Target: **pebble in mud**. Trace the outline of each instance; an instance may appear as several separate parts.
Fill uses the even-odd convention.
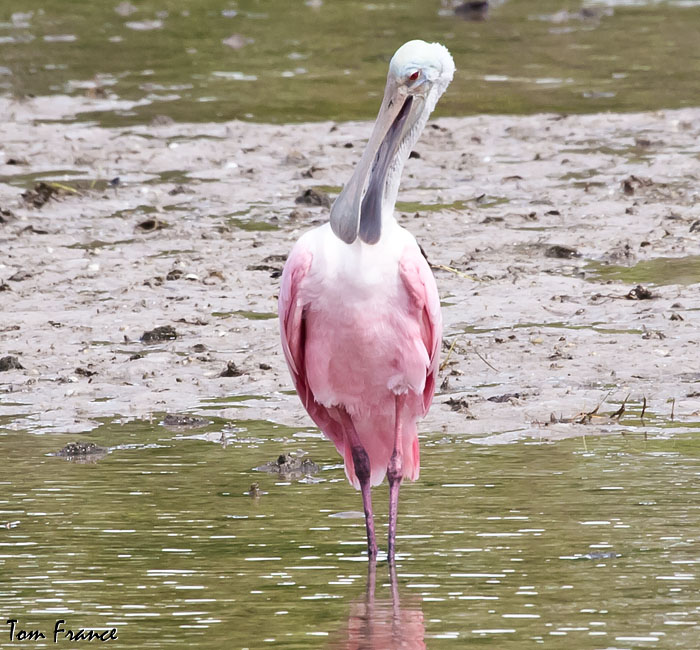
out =
[[[156,327],[153,330],[145,331],[140,338],[141,341],[145,343],[154,343],[164,341],[177,339],[178,337],[176,330],[170,325]]]
[[[545,255],[546,257],[562,259],[569,259],[577,257],[580,257],[580,253],[575,249],[571,247],[562,245],[553,245],[548,247],[545,251]]]
[[[182,270],[175,268],[168,272],[166,276],[166,280],[171,281],[177,280],[183,277],[184,273]]]
[[[634,194],[639,189],[645,187],[653,186],[653,181],[648,178],[639,177],[634,175],[631,175],[621,182],[621,189],[625,195],[630,196]]]
[[[313,206],[321,206],[330,209],[331,205],[330,197],[323,191],[312,188],[309,188],[296,197],[295,202],[297,204]]]
[[[74,372],[77,375],[89,378],[94,376],[98,374],[97,371],[92,370],[80,367],[77,367]]]
[[[243,373],[241,370],[237,368],[236,364],[232,361],[228,361],[226,367],[219,375],[219,377],[237,377],[242,375]]]
[[[40,208],[53,198],[59,194],[59,190],[55,187],[44,182],[40,182],[35,185],[34,189],[22,193],[21,196],[26,202],[36,208]]]
[[[19,282],[23,281],[32,277],[32,274],[28,272],[23,270],[19,270],[11,276],[7,278],[9,282],[10,281],[15,282]]]
[[[646,288],[641,285],[637,285],[635,288],[630,291],[625,297],[630,300],[643,300],[652,299],[654,296],[652,292]]]
[[[150,218],[141,222],[136,225],[136,229],[137,229],[143,232],[155,232],[153,231],[164,229],[169,227],[169,223],[161,219],[155,218]]]
[[[6,356],[1,358],[0,359],[0,372],[7,371],[15,369],[24,369],[24,368],[16,357],[12,356]]]

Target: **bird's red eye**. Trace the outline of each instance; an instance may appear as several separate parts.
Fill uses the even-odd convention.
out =
[[[409,78],[412,81],[414,81],[418,79],[419,75],[419,71],[416,71],[410,75]]]

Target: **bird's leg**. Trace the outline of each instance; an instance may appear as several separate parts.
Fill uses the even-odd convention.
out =
[[[351,417],[344,408],[338,407],[336,412],[346,431],[350,445],[355,474],[360,484],[366,523],[369,562],[376,560],[378,550],[376,542],[371,496],[371,487],[370,483],[371,469],[369,457],[360,440]]]
[[[388,563],[393,564],[395,556],[395,541],[398,507],[399,490],[403,475],[403,448],[401,423],[401,413],[405,399],[405,395],[395,395],[395,420],[394,443],[393,452],[387,468],[387,478],[389,485],[389,522],[388,545]]]
[[[368,563],[367,587],[366,592],[366,604],[368,609],[372,609],[374,606],[374,600],[376,580],[376,558],[371,558]]]
[[[368,551],[368,555],[370,562],[375,561],[377,554],[377,548],[374,525],[371,497],[370,474],[371,476],[369,456],[364,448],[357,439],[357,444],[353,444],[352,449],[352,454],[355,473],[360,483],[362,497],[366,524]]]
[[[393,563],[389,565],[389,571],[391,590],[393,617],[394,626],[395,625],[400,622],[401,617],[399,596],[396,569],[395,565]]]

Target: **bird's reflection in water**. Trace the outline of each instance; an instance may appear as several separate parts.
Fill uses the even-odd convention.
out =
[[[351,603],[347,624],[342,632],[338,633],[327,648],[334,650],[392,650],[396,649],[415,650],[425,649],[424,636],[424,622],[420,599],[416,597],[404,599],[403,607],[400,601],[395,566],[389,566],[390,595],[383,597],[375,597],[376,573],[376,561],[369,561],[366,594]]]

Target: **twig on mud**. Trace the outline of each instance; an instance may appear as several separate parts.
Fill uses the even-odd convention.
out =
[[[443,270],[457,275],[463,278],[468,279],[474,281],[478,281],[478,279],[472,276],[452,267],[447,265],[430,263],[431,269]]]
[[[452,353],[460,337],[455,337],[448,350],[446,357],[440,365],[439,370],[441,372],[444,370],[448,363]]]
[[[479,359],[483,361],[488,367],[497,372],[499,372],[497,368],[496,368],[484,358],[474,346],[470,346],[474,349],[475,354],[479,357]]]
[[[594,411],[594,413],[597,412],[600,407],[604,404],[607,399],[612,393],[614,389],[610,389],[603,399],[601,400]]]
[[[576,422],[578,424],[589,424],[593,418],[593,417],[597,416],[598,410],[602,406],[613,391],[611,389],[592,411],[580,413],[571,420]]]
[[[626,401],[628,400],[630,395],[628,394],[623,401],[619,409],[609,416],[611,420],[612,419],[617,419],[619,423],[619,421],[623,414],[624,414],[625,410]]]
[[[561,416],[557,417],[554,413],[550,414],[549,422],[544,424],[571,423],[586,425],[590,424],[594,418],[606,419],[609,421],[615,421],[619,422],[626,409],[626,403],[629,398],[629,394],[625,398],[619,409],[610,415],[598,414],[599,410],[613,391],[615,389],[611,389],[605,396],[596,406],[593,410],[586,412],[580,412],[569,419]]]

